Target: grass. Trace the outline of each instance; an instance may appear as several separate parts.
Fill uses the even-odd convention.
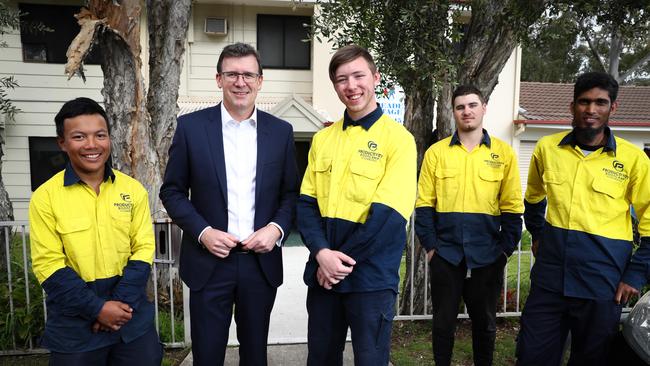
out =
[[[396,366],[434,365],[431,344],[431,320],[424,321],[394,321],[391,345],[391,362]],[[494,355],[494,365],[514,365],[515,343],[515,338],[519,330],[518,319],[508,319],[498,318],[497,323],[497,336]],[[473,364],[472,355],[471,324],[469,320],[459,320],[456,335],[453,353],[452,364],[461,366]]]
[[[159,337],[161,342],[168,343],[172,342],[171,325],[171,317],[169,312],[162,309],[159,309],[158,323],[159,327]],[[184,326],[182,313],[183,309],[177,309],[178,313],[174,318],[174,342],[184,342]]]

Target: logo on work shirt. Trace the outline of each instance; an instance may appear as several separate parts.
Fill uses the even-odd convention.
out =
[[[484,161],[486,165],[492,168],[498,169],[502,167],[504,163],[498,160],[500,156],[499,155],[495,153],[491,153],[490,156],[492,160],[485,159]]]
[[[624,164],[618,161],[619,160],[614,160],[612,164],[612,165],[616,171],[621,172],[622,172],[624,168]]]
[[[383,155],[383,154],[375,152],[377,151],[378,145],[377,143],[371,140],[367,142],[367,146],[368,150],[359,149],[358,152],[361,158],[362,159],[375,162],[381,159]]]
[[[133,205],[130,194],[122,193],[120,193],[120,197],[123,202],[115,202],[113,203],[116,208],[121,212],[131,212]]]
[[[628,176],[624,170],[624,164],[617,160],[612,160],[612,167],[615,169],[604,168],[602,169],[606,177],[618,182],[622,182],[628,179]]]

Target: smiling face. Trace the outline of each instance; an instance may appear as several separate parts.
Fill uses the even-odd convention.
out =
[[[340,100],[346,106],[348,114],[353,120],[357,120],[367,115],[372,112],[377,108],[377,104],[375,94],[375,87],[379,85],[380,77],[379,72],[372,72],[366,60],[362,56],[355,59],[338,67],[335,73],[333,82],[335,90]]]
[[[478,129],[482,129],[482,123],[486,110],[486,104],[481,101],[478,95],[474,94],[469,94],[456,97],[453,102],[453,113],[457,128],[459,131],[468,132]]]
[[[616,102],[612,103],[608,92],[602,88],[595,87],[584,92],[577,97],[575,101],[571,103],[570,108],[573,118],[572,124],[576,137],[580,143],[591,145],[596,145],[602,142],[604,135],[604,130],[608,123],[610,114],[615,112],[617,106]]]
[[[66,152],[74,170],[81,179],[87,182],[88,179],[103,179],[105,164],[109,157],[111,152],[111,142],[106,121],[100,114],[84,114],[71,118],[65,118],[63,125],[63,136],[57,138],[58,143],[62,151]]]
[[[255,80],[248,82],[245,81],[243,76],[238,76],[233,82],[219,73],[216,77],[219,88],[223,89],[223,102],[226,109],[235,120],[241,121],[250,117],[254,109],[257,92],[261,89],[263,78],[260,74]],[[255,74],[259,73],[259,66],[254,55],[249,55],[242,57],[228,57],[224,58],[221,66],[222,73],[248,73]]]

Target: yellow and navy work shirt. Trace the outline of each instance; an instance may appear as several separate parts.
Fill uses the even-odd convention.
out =
[[[100,193],[96,194],[93,188],[82,182],[69,164],[65,170],[58,173],[38,188],[32,195],[29,210],[31,251],[33,271],[47,294],[47,321],[41,345],[53,351],[66,353],[90,351],[122,341],[128,342],[144,334],[153,324],[154,308],[146,297],[146,286],[154,253],[155,245],[147,192],[138,181],[105,165],[105,180],[100,184]],[[91,328],[106,300],[116,300],[129,304],[133,309],[133,317],[118,332],[100,332],[93,334]]]
[[[387,289],[398,290],[400,261],[406,240],[406,223],[413,210],[416,188],[416,150],[413,136],[402,126],[389,117],[379,108],[357,121],[352,121],[346,112],[343,119],[320,131],[314,137],[308,159],[308,165],[301,187],[301,193],[297,206],[298,227],[303,239],[311,254],[305,270],[304,279],[307,286],[318,286],[315,276],[318,265],[314,257],[323,248],[341,251],[354,259],[356,263],[351,274],[332,288],[338,292],[361,292]]]
[[[524,221],[534,240],[540,240],[535,263],[531,275],[531,281],[536,285],[567,296],[591,299],[613,299],[620,280],[639,290],[650,276],[650,161],[642,151],[631,143],[617,137],[607,128],[605,132],[608,138],[605,146],[585,156],[576,141],[573,132],[565,132],[547,136],[539,140],[531,159],[525,202]],[[630,205],[634,206],[639,222],[641,245],[632,256],[632,233]]]
[[[484,129],[481,143],[470,152],[461,143],[457,134],[442,140],[430,147],[425,154],[418,183],[418,198],[416,204],[416,216],[415,229],[422,245],[428,251],[435,249],[435,253],[456,266],[464,259],[468,268],[476,268],[494,263],[502,254],[511,255],[521,237],[523,205],[519,174],[516,157],[511,147],[503,141],[489,136]]]

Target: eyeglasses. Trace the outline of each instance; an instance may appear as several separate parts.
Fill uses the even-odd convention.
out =
[[[235,72],[222,72],[221,74],[226,80],[230,82],[234,82],[238,80],[239,76],[242,76],[244,81],[247,82],[253,82],[257,80],[260,75],[256,73],[248,72],[241,73]]]

